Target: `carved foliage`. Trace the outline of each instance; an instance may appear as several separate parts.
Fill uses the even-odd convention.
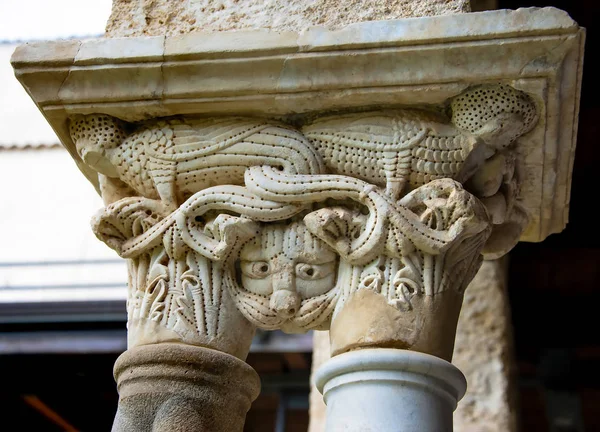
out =
[[[130,346],[161,341],[182,341],[190,344],[216,346],[226,351],[235,351],[228,341],[220,341],[223,331],[229,327],[243,326],[243,321],[235,318],[235,308],[230,299],[224,296],[225,280],[231,269],[229,263],[243,242],[255,234],[257,227],[256,223],[247,218],[220,214],[205,220],[192,214],[184,214],[182,207],[165,219],[159,219],[152,210],[157,206],[156,201],[143,198],[125,198],[110,205],[93,219],[92,226],[95,234],[129,261],[128,325]]]
[[[351,294],[363,289],[382,295],[397,311],[410,312],[415,297],[433,297],[448,290],[461,294],[479,267],[482,250],[491,231],[488,211],[496,228],[512,223],[522,227],[525,220],[516,199],[521,178],[512,142],[533,127],[536,117],[535,106],[528,96],[507,86],[479,86],[464,93],[448,103],[449,118],[432,111],[402,110],[340,115],[322,118],[302,127],[301,131],[274,121],[236,117],[197,119],[190,118],[159,120],[132,126],[106,116],[79,117],[72,120],[71,131],[82,159],[101,174],[106,208],[94,218],[93,228],[97,236],[130,262],[129,327],[133,343],[175,339],[197,344],[209,344],[229,329],[227,316],[234,306],[254,325],[269,329],[280,328],[291,332],[327,327],[333,311],[337,314]],[[460,180],[482,203],[453,179]]]
[[[505,254],[516,244],[528,220],[522,206],[515,204],[523,174],[514,168],[517,164],[514,143],[516,139],[530,131],[537,122],[538,114],[535,103],[530,96],[507,85],[486,84],[473,87],[450,100],[446,108],[448,117],[434,111],[414,110],[389,110],[323,117],[302,128],[303,132],[322,156],[328,169],[334,172],[359,178],[384,188],[393,201],[399,199],[407,189],[411,190],[436,179],[451,178],[466,185],[468,191],[481,198],[495,197],[483,202],[493,215],[494,241],[485,249],[489,258],[496,258]]]

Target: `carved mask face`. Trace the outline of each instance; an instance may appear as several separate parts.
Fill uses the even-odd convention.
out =
[[[321,298],[334,288],[337,276],[337,255],[324,243],[315,237],[300,223],[294,223],[288,226],[282,225],[271,225],[264,227],[262,232],[242,249],[240,256],[241,282],[244,290],[268,301],[268,307],[277,317],[277,321],[283,324],[284,331],[293,332],[311,327],[301,323],[303,315],[311,313],[316,309],[310,303],[316,298]]]

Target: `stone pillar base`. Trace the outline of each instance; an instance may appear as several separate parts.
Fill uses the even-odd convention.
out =
[[[461,371],[450,363],[436,357],[421,353],[403,350],[378,348],[348,352],[332,358],[317,371],[315,377],[317,387],[324,397],[327,408],[326,432],[340,431],[355,432],[369,430],[381,432],[449,432],[453,430],[452,414],[466,390],[466,381]]]
[[[163,343],[132,348],[121,355],[115,364],[114,373],[120,397],[118,409],[113,426],[113,432],[177,432],[192,431],[229,432],[242,431],[246,414],[261,389],[258,375],[249,365],[233,356],[212,349],[172,343]]]

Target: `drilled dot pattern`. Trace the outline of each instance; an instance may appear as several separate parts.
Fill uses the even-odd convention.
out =
[[[80,116],[70,121],[70,133],[72,138],[75,143],[81,140],[87,140],[98,144],[104,148],[109,149],[119,146],[126,137],[126,133],[123,122],[113,117],[105,115],[91,115],[87,116]]]
[[[460,170],[472,147],[471,139],[448,123],[448,119],[427,111],[406,110],[361,113],[320,119],[302,130],[318,152],[322,155],[327,167],[334,172],[359,178],[380,186],[386,186],[397,181],[404,182],[408,181],[411,188],[425,184],[435,179],[455,176]]]
[[[524,122],[521,129],[515,131],[515,136],[519,136],[529,131],[534,126],[537,115],[536,107],[532,98],[525,93],[507,85],[480,85],[467,90],[452,100],[450,106],[452,114],[452,122],[460,129],[475,133],[490,121],[502,113],[519,114]]]

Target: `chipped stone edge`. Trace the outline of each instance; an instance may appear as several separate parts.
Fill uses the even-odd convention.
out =
[[[259,30],[246,30],[215,33],[198,32],[166,38],[166,45],[160,42],[165,36],[106,38],[81,41],[81,54],[76,58],[72,47],[80,42],[72,40],[28,43],[18,47],[12,57],[11,62],[14,67],[29,65],[102,64],[112,59],[115,63],[156,60],[164,56],[164,60],[244,57],[250,54],[266,55],[279,53],[308,52],[390,46],[406,46],[421,43],[449,42],[547,34],[574,33],[580,29],[566,12],[552,7],[540,8],[533,7],[513,10],[502,10],[450,15],[355,23],[341,29],[331,31],[322,26],[313,26],[300,33]]]

